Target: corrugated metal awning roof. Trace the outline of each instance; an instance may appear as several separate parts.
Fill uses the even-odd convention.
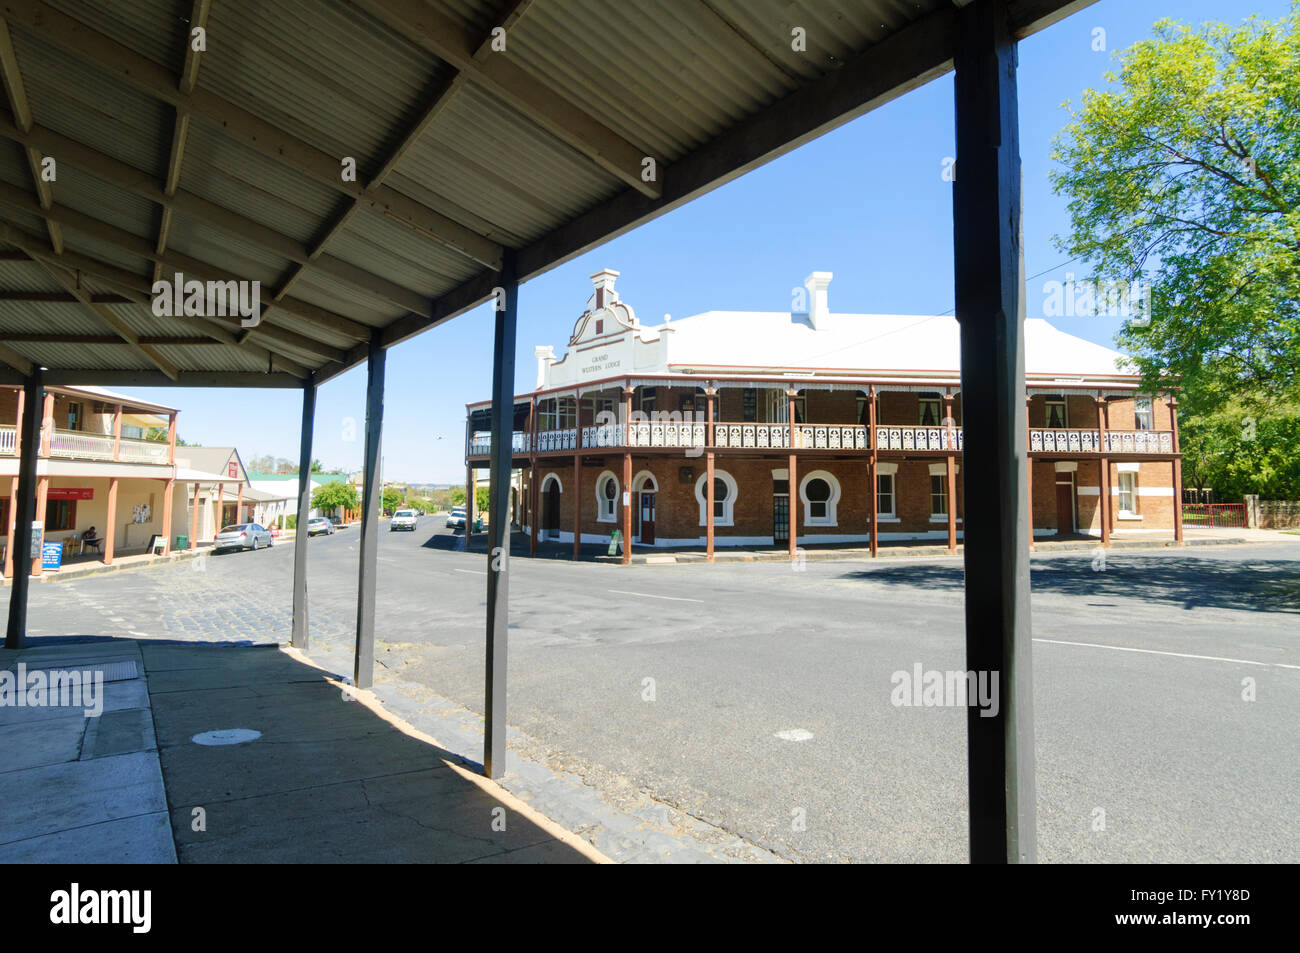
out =
[[[951,69],[956,9],[951,0],[712,0],[644,5],[585,0],[554,4],[492,0],[282,0],[119,0],[115,2],[13,0],[0,20],[0,62],[10,110],[0,118],[0,383],[15,383],[34,366],[45,366],[47,384],[285,386],[324,381],[363,360],[372,339],[388,347],[488,300],[498,282],[502,253],[513,251],[521,280],[537,275]],[[259,281],[261,322],[248,326],[235,314],[157,315],[151,309],[155,281],[178,274],[199,282]],[[1009,0],[1015,28],[1025,36],[1093,0]],[[807,49],[792,48],[795,29],[803,29]],[[191,41],[195,26],[205,30],[201,51]]]

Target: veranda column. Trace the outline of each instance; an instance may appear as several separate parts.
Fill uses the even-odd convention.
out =
[[[529,470],[527,498],[527,507],[529,523],[529,556],[535,556],[537,548],[539,516],[538,512],[537,473],[537,460],[536,456],[538,421],[538,402],[535,395],[530,400],[528,423],[528,448]]]
[[[958,10],[954,41],[957,178],[954,184],[954,266],[956,313],[960,331],[964,442],[962,474],[966,497],[978,502],[966,511],[964,532],[966,669],[999,682],[999,705],[995,714],[971,704],[967,709],[968,777],[971,861],[978,863],[1036,861],[1034,745],[1032,701],[1027,489],[1025,475],[1024,282],[1017,88],[1017,47],[1009,21],[1010,0],[976,0]]]
[[[711,381],[706,394],[706,559],[711,562],[715,561],[715,518],[714,514],[715,494],[714,488],[715,470],[715,426],[716,422],[715,409],[716,390]]]
[[[6,530],[7,538],[3,571],[3,576],[7,578],[11,577],[13,572],[13,557],[15,538],[16,514],[16,504],[18,496],[18,478],[15,474],[10,480],[10,504],[8,508],[8,520]]]
[[[224,492],[224,482],[218,482],[216,486],[214,536],[220,532],[224,524],[224,506],[223,502]]]
[[[484,774],[490,778],[500,777],[506,770],[508,617],[510,534],[508,516],[510,475],[513,461],[512,446],[518,286],[514,253],[508,250],[503,257],[495,316],[490,454],[489,533],[486,547],[487,561],[485,676],[485,728],[483,766]]]
[[[51,391],[44,395],[41,425],[41,443],[40,456],[45,457],[50,457],[55,426],[53,415],[54,401],[54,395]]]
[[[789,448],[788,469],[789,473],[788,488],[788,553],[791,560],[796,560],[797,541],[798,479],[795,449],[797,445],[795,413],[796,392],[792,387],[788,392],[788,420]]]
[[[294,546],[292,646],[305,651],[309,642],[307,575],[308,526],[311,503],[311,483],[310,476],[316,394],[315,381],[307,381],[303,388],[303,402],[300,427],[300,454],[296,524]],[[191,545],[197,548],[197,523],[199,488],[196,482],[195,489],[195,534]]]
[[[238,485],[237,500],[236,523],[241,523],[245,522],[243,516],[243,505],[244,486],[242,482]]]
[[[164,538],[164,547],[163,554],[168,555],[172,550],[172,532],[175,477],[164,480],[163,511],[162,531]]]
[[[104,532],[103,554],[102,561],[104,565],[111,565],[114,556],[118,486],[118,478],[112,476],[109,480],[108,489],[106,526]]]
[[[354,663],[354,684],[359,688],[370,688],[373,684],[374,656],[374,631],[377,577],[377,552],[380,508],[383,491],[380,469],[386,361],[386,351],[375,333],[369,342],[367,368],[365,455],[363,465],[363,492],[359,547],[358,587]]]
[[[6,528],[7,538],[3,571],[4,578],[11,577],[13,572],[13,561],[15,529],[17,518],[18,485],[18,475],[11,477],[8,517],[8,524]],[[23,438],[23,413],[25,405],[25,391],[20,388],[16,390],[17,402],[17,409],[15,425],[15,440],[13,455],[21,459],[21,450]]]
[[[874,384],[869,386],[868,396],[869,457],[868,465],[870,508],[869,540],[870,556],[877,557],[879,532],[878,517],[878,452],[876,428],[877,421],[876,400],[876,388]]]
[[[1182,503],[1182,478],[1180,449],[1180,441],[1177,414],[1177,398],[1171,394],[1168,403],[1172,432],[1172,448],[1176,457],[1171,464],[1172,469],[1174,498],[1173,506],[1175,541],[1181,544],[1184,540],[1184,533]]]
[[[1099,447],[1101,454],[1099,458],[1099,516],[1101,531],[1101,545],[1108,548],[1110,544],[1111,512],[1110,471],[1110,461],[1107,452],[1108,439],[1107,424],[1107,403],[1099,391],[1096,401],[1098,419]]]
[[[53,416],[54,396],[53,392],[46,392],[44,396],[40,429],[40,457],[48,459],[51,453],[55,424]],[[36,500],[34,521],[41,524],[43,535],[46,520],[49,480],[49,475],[38,477],[36,488]],[[32,555],[31,573],[36,576],[42,575],[42,554],[39,550]]]
[[[467,465],[466,478],[466,500],[465,537],[466,551],[469,552],[471,535],[475,511],[475,468],[471,465]]]
[[[623,536],[622,565],[631,565],[632,516],[632,493],[631,486],[633,478],[632,465],[632,457],[630,451],[625,451],[623,458],[623,490],[622,523]]]
[[[623,427],[625,450],[623,472],[624,503],[623,510],[623,532],[624,542],[622,556],[622,565],[631,564],[632,506],[632,459],[630,451],[630,422],[631,404],[633,392],[629,382],[623,392],[624,423]]]
[[[199,530],[200,508],[200,485],[196,480],[194,487],[192,506],[192,520],[190,545],[192,550],[197,550]]]
[[[50,482],[49,475],[38,476],[36,494],[36,506],[34,520],[41,524],[44,535],[47,516],[48,493]],[[39,550],[32,556],[31,575],[42,576],[42,555]]]
[[[1026,447],[1026,485],[1027,489],[1029,520],[1028,518],[1029,548],[1031,552],[1035,551],[1034,532],[1033,458],[1030,451],[1031,443],[1028,419],[1032,397],[1026,392],[1026,429],[1025,433]]]
[[[32,523],[34,518],[37,460],[40,444],[42,379],[38,366],[24,381],[23,411],[16,436],[21,448],[16,491],[11,498],[11,508],[15,515],[16,526],[11,548],[13,578],[10,596],[5,647],[11,649],[22,648],[26,642],[27,616],[31,554]]]
[[[955,481],[955,448],[956,444],[954,423],[952,414],[953,404],[950,388],[945,394],[945,425],[947,429],[946,480],[947,498],[947,543],[949,553],[956,553],[956,507],[957,497]]]
[[[116,461],[120,460],[120,448],[123,405],[119,403],[114,405],[113,446],[113,454],[112,459]]]
[[[581,457],[582,445],[582,412],[580,392],[576,392],[574,399],[575,453],[573,458],[574,468],[573,521],[573,540],[572,559],[577,560],[580,554],[581,520],[582,512],[581,481],[581,474],[582,462]]]

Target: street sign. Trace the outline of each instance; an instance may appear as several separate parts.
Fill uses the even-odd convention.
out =
[[[610,541],[608,547],[607,555],[612,556],[617,555],[621,550],[622,533],[620,529],[614,529],[611,534]]]

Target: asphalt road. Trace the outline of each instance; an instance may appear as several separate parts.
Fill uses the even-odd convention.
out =
[[[944,558],[807,562],[801,572],[784,563],[622,567],[560,560],[512,559],[509,721],[526,735],[521,753],[579,773],[613,795],[625,784],[797,861],[965,861],[965,709],[893,705],[893,673],[963,668],[961,560]],[[1045,862],[1300,862],[1300,543],[1111,551],[1103,568],[1086,552],[1033,557],[1033,622],[1039,857]],[[127,634],[209,640],[288,640],[292,550],[283,543],[268,551],[210,557],[194,568],[185,565],[33,586],[32,634]],[[377,625],[379,676],[418,682],[481,713],[486,557],[458,552],[440,517],[424,517],[416,533],[380,532]],[[310,540],[311,638],[332,645],[352,645],[355,620],[357,530]]]

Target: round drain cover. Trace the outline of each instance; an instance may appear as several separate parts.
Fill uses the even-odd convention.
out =
[[[192,737],[192,741],[197,744],[207,746],[235,745],[255,740],[261,737],[261,732],[250,729],[237,728],[233,729],[222,729],[199,733]]]

